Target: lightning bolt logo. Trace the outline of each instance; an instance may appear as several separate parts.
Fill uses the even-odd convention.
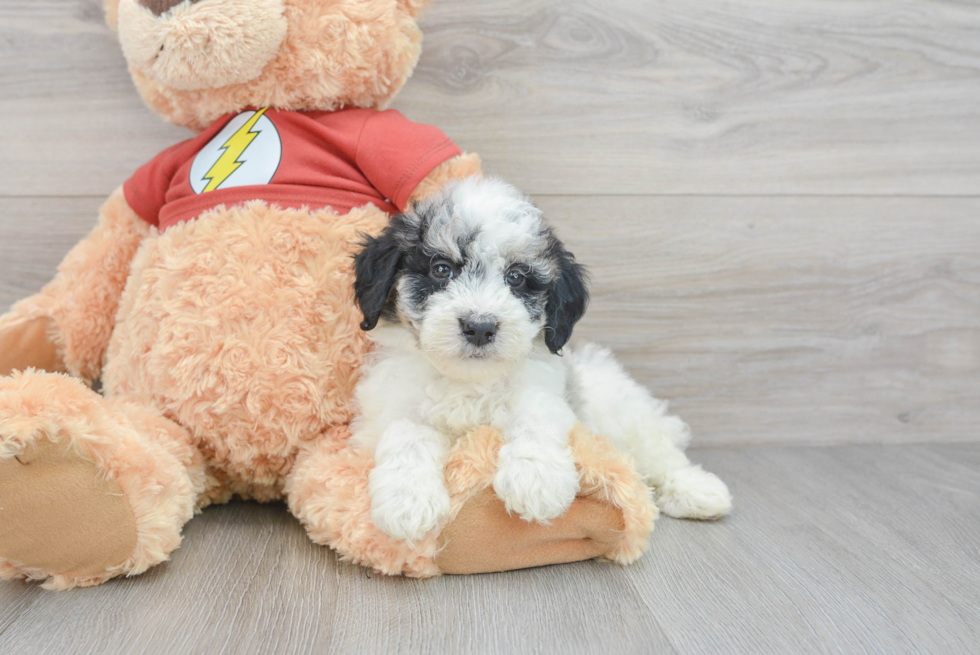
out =
[[[254,113],[222,146],[223,153],[202,178],[210,180],[201,193],[217,189],[222,183],[244,163],[238,160],[260,132],[251,132],[257,122],[269,108],[266,107]]]

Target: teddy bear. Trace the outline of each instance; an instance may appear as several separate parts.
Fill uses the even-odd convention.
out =
[[[379,233],[391,216],[455,179],[481,174],[479,157],[463,152],[436,127],[418,124],[386,107],[412,73],[422,44],[417,19],[423,0],[106,0],[107,22],[116,30],[134,82],[146,105],[166,120],[197,133],[146,163],[105,201],[93,231],[72,249],[44,290],[19,302],[0,321],[0,576],[34,579],[55,590],[94,585],[114,577],[138,574],[165,560],[180,545],[182,526],[208,505],[237,498],[285,502],[316,543],[333,547],[342,558],[388,573],[415,576],[504,570],[600,557],[626,564],[644,551],[658,509],[627,458],[579,425],[570,437],[583,489],[568,513],[549,524],[529,523],[507,513],[491,486],[501,435],[484,426],[455,445],[445,468],[453,509],[446,523],[416,543],[394,541],[371,524],[368,478],[372,457],[348,444],[353,386],[370,343],[359,328],[360,314],[353,301],[353,254],[365,235]]]

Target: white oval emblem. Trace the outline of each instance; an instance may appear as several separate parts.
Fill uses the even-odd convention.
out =
[[[255,111],[245,111],[235,117],[196,155],[190,171],[190,182],[194,192],[198,194],[213,190],[243,186],[269,184],[277,170],[282,156],[282,145],[278,132],[273,123],[265,114],[268,108]]]

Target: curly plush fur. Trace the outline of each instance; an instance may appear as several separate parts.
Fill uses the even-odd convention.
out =
[[[88,382],[99,376],[108,343],[115,325],[114,321],[120,297],[130,272],[130,262],[142,242],[151,233],[151,228],[128,207],[121,188],[113,192],[101,209],[98,224],[86,239],[76,245],[59,266],[59,274],[38,294],[18,302],[8,314],[0,318],[0,333],[19,322],[43,318],[50,322],[49,334],[57,353],[58,367]]]
[[[107,401],[75,379],[62,375],[29,371],[0,379],[0,461],[15,458],[40,440],[49,440],[72,452],[75,457],[93,463],[100,476],[115,483],[132,510],[136,534],[131,554],[99,571],[76,571],[86,563],[73,560],[70,552],[60,559],[67,567],[56,571],[40,569],[30,563],[0,559],[0,576],[9,577],[18,574],[47,581],[46,586],[57,590],[96,584],[120,574],[137,574],[162,561],[181,543],[181,527],[191,518],[206,487],[204,460],[185,430],[149,407],[130,398],[120,397]],[[48,485],[59,485],[60,475],[42,481]],[[119,529],[120,525],[106,525],[99,528],[112,532]],[[65,535],[47,534],[50,539],[62,539]],[[58,526],[59,533],[71,526]],[[68,487],[65,493],[76,493]],[[31,493],[29,488],[19,492]]]
[[[352,449],[343,446],[348,434],[338,434],[302,455],[287,485],[290,509],[304,524],[314,542],[333,547],[345,559],[388,574],[401,574],[413,577],[428,577],[441,573],[471,573],[534,566],[602,555],[622,565],[632,562],[644,552],[658,512],[646,487],[636,476],[628,458],[579,425],[570,434],[571,449],[578,464],[578,475],[583,497],[607,503],[622,513],[619,524],[612,530],[602,521],[593,526],[582,520],[569,529],[523,536],[518,533],[497,558],[482,560],[471,544],[461,545],[436,530],[412,544],[394,539],[376,527],[371,517],[371,499],[368,492],[369,476],[375,464],[370,449]],[[495,430],[481,427],[455,444],[448,456],[444,472],[451,508],[442,525],[450,523],[472,503],[480,502],[481,493],[491,489],[503,440]],[[589,552],[589,541],[601,542],[597,552]],[[483,540],[478,549],[494,548]]]
[[[195,509],[237,495],[260,500],[283,498],[285,481],[301,450],[329,441],[353,417],[350,400],[358,366],[368,347],[353,300],[353,249],[364,233],[378,233],[388,217],[371,204],[341,215],[329,210],[283,209],[260,202],[217,208],[160,234],[135,215],[118,189],[102,208],[98,225],[64,260],[54,281],[0,318],[0,374],[34,365],[71,373],[73,378],[32,371],[0,379],[0,465],[20,482],[0,486],[0,502],[25,507],[47,493],[52,498],[13,532],[0,530],[0,575],[46,579],[53,589],[93,584],[117,575],[137,573],[165,559],[180,542],[180,531]],[[245,7],[220,0],[196,3],[109,0],[106,5],[109,24],[118,26],[134,80],[149,105],[171,122],[200,130],[222,114],[258,104],[293,110],[329,110],[341,106],[382,107],[407,80],[418,58],[421,36],[414,19],[423,3],[398,0],[263,0]],[[21,455],[95,477],[86,487],[94,494],[108,483],[131,514],[136,537],[121,561],[77,561],[70,553],[92,553],[68,540],[69,529],[49,530],[73,503],[59,479],[40,476],[43,467],[22,467]],[[412,194],[412,201],[440,188],[447,180],[480,172],[476,155],[462,155],[437,166]],[[97,524],[113,513],[91,506],[77,520]],[[126,542],[125,530],[102,526],[101,535]],[[104,398],[84,386],[101,376]],[[34,533],[54,550],[29,548]]]
[[[283,477],[290,470],[300,444],[316,439],[331,426],[345,424],[353,417],[350,398],[356,372],[369,343],[360,334],[352,293],[353,244],[363,232],[375,232],[387,222],[387,215],[370,205],[340,216],[331,213],[272,208],[259,200],[244,206],[215,210],[147,242],[133,262],[103,377],[107,392],[146,397],[194,434],[210,462],[233,478],[254,488],[251,494],[264,498],[279,497]]]
[[[130,72],[143,99],[151,108],[170,122],[198,131],[205,129],[221,116],[248,106],[272,106],[297,110],[333,110],[343,106],[382,108],[388,104],[409,77],[417,62],[421,49],[422,36],[415,19],[428,0],[284,0],[282,4],[288,37],[282,40],[277,51],[253,79],[213,87],[204,92],[194,89],[178,89],[155,77],[153,67],[143,60],[130,61]],[[138,16],[144,11],[137,0],[105,0],[111,25],[124,29],[130,26],[122,22],[128,13]],[[184,47],[182,70],[207,70],[210,66],[204,50],[192,40],[172,45]],[[208,33],[209,38],[219,40],[212,46],[231,50],[231,44],[221,42],[222,34]],[[187,20],[206,7],[198,6],[186,15]],[[148,35],[156,43],[163,38],[158,34]],[[234,10],[243,3],[231,3],[230,8]],[[235,39],[235,34],[229,33],[224,40]]]
[[[353,253],[364,234],[379,234],[389,217],[371,205],[341,215],[330,210],[284,209],[260,201],[217,207],[162,233],[142,223],[117,190],[102,208],[98,226],[71,251],[50,284],[0,318],[0,374],[25,371],[0,380],[0,505],[20,517],[14,529],[0,527],[0,577],[28,577],[58,589],[95,584],[115,576],[136,574],[165,559],[180,544],[182,526],[197,510],[235,495],[262,501],[285,498],[317,542],[333,545],[344,557],[388,571],[427,576],[442,571],[496,570],[605,555],[625,563],[642,552],[656,511],[647,492],[625,458],[592,436],[572,437],[584,496],[552,527],[524,524],[472,490],[487,486],[499,443],[481,430],[457,450],[447,475],[460,522],[450,541],[410,545],[380,538],[364,510],[371,459],[347,443],[357,369],[370,345],[360,329],[360,314],[353,301]],[[220,116],[253,105],[290,110],[330,110],[342,106],[383,108],[408,78],[418,57],[421,37],[415,18],[424,0],[262,0],[253,4],[247,25],[233,16],[243,5],[224,1],[106,0],[107,19],[121,31],[133,79],[147,104],[167,120],[198,131]],[[412,202],[440,190],[448,181],[480,173],[476,155],[459,155],[432,170],[411,195]],[[492,519],[494,550],[471,545],[486,525]],[[103,383],[101,396],[85,386],[99,376]],[[29,369],[70,372],[71,377]]]

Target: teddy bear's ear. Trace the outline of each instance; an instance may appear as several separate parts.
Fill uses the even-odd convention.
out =
[[[117,29],[118,25],[118,12],[119,0],[104,0],[104,8],[106,17],[106,21],[113,30]]]
[[[416,17],[420,14],[422,10],[432,2],[432,0],[397,0],[398,4],[404,7],[412,17]]]

